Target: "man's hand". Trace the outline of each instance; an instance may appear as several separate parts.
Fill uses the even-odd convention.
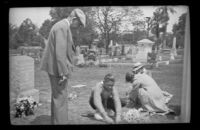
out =
[[[63,75],[62,77],[61,75],[61,79],[60,79],[58,84],[61,85],[67,78],[67,77]]]

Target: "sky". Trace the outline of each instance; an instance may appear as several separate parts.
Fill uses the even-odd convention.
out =
[[[9,14],[9,23],[14,24],[12,25],[20,26],[23,21],[27,18],[30,18],[33,23],[39,28],[41,28],[40,27],[44,21],[44,20],[49,19],[51,18],[49,14],[50,8],[51,7],[41,7],[33,8],[29,7],[27,8],[11,8]],[[169,23],[167,28],[167,32],[172,32],[172,30],[173,24],[178,22],[178,19],[180,15],[188,11],[186,6],[173,6],[176,11],[176,13],[174,14],[169,13],[170,18],[168,22]],[[149,17],[153,16],[153,12],[155,11],[156,7],[157,6],[140,6],[139,8],[143,11],[144,15],[143,17]]]
[[[19,27],[23,21],[27,18],[30,18],[32,22],[36,25],[38,26],[36,27],[40,27],[44,21],[44,20],[49,19],[51,18],[49,14],[50,8],[50,7],[33,8],[28,7],[30,8],[11,8],[9,12],[9,23],[10,23]]]

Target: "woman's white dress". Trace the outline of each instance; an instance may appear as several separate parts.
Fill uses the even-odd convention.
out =
[[[133,90],[135,86],[139,86],[140,87],[135,90],[132,91],[136,91],[137,95],[143,108],[149,110],[147,111],[156,112],[168,112],[172,110],[168,108],[166,104],[171,99],[172,95],[167,92],[161,90],[160,88],[154,80],[154,79],[147,75],[148,74],[142,73],[144,74],[139,74],[135,75],[135,76],[133,84]]]

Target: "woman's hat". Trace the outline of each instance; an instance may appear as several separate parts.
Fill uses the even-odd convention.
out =
[[[136,71],[143,67],[143,64],[139,62],[138,62],[134,64],[132,68],[132,71]]]

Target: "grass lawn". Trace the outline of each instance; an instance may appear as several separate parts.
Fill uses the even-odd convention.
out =
[[[87,86],[80,88],[75,88],[69,87],[68,91],[69,93],[73,91],[77,92],[78,96],[76,99],[69,101],[69,124],[103,124],[105,123],[86,117],[80,115],[87,113],[94,112],[88,103],[89,98],[92,87],[97,83],[101,81],[105,75],[110,72],[113,73],[116,79],[116,86],[119,91],[120,96],[123,97],[128,87],[126,86],[129,85],[125,83],[125,73],[131,70],[131,66],[122,66],[113,66],[105,68],[94,67],[82,68],[75,68],[72,76],[69,82],[69,86],[77,85],[78,84],[83,84]],[[173,94],[173,97],[169,104],[173,109],[177,109],[179,112],[181,101],[182,74],[183,68],[183,61],[176,62],[170,62],[169,66],[161,65],[157,68],[152,69],[152,75],[155,80],[161,88],[161,89]],[[38,107],[34,116],[24,119],[19,119],[11,118],[11,122],[14,124],[31,124],[35,125],[40,124],[50,124],[50,95],[51,93],[50,82],[46,73],[39,70],[38,67],[38,63],[35,66],[35,88],[40,90],[40,102],[42,105]],[[172,122],[175,120],[161,117],[156,117],[151,121],[157,123],[164,122],[162,123],[168,122]]]

